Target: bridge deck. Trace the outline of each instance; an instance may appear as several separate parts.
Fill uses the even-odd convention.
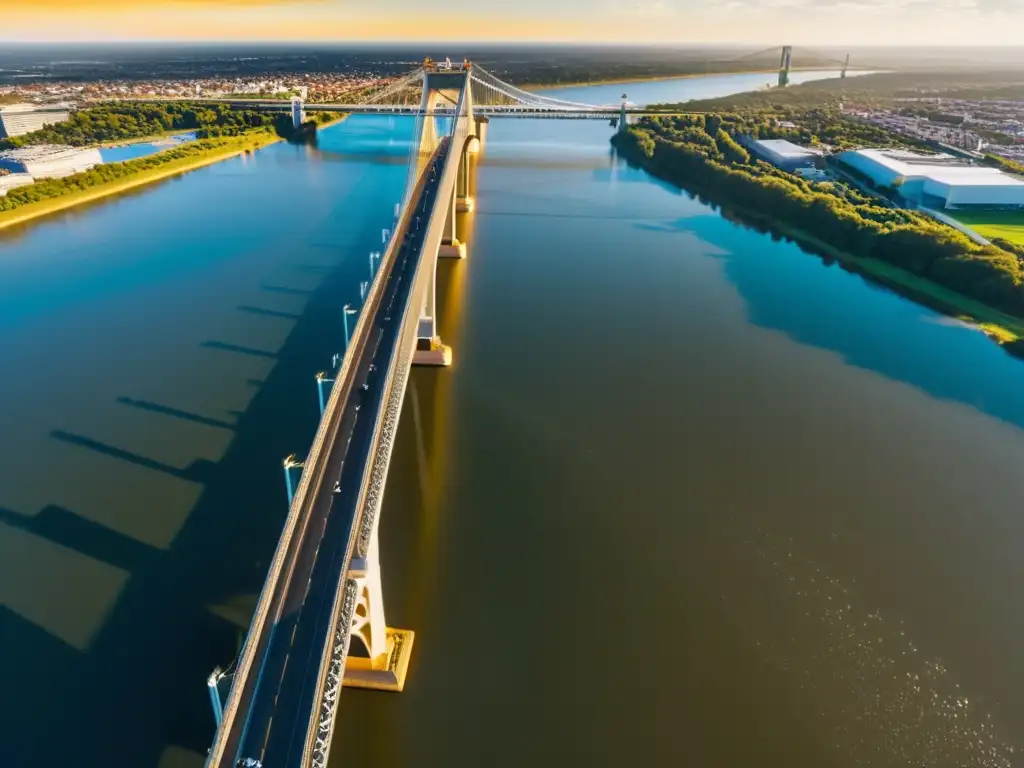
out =
[[[258,760],[263,766],[292,766],[300,764],[310,723],[315,721],[318,677],[325,646],[330,645],[333,623],[333,599],[349,565],[362,477],[368,468],[375,427],[382,405],[389,362],[395,354],[416,269],[423,251],[425,229],[421,229],[417,217],[424,221],[433,207],[441,174],[428,172],[445,166],[449,144],[447,139],[433,155],[419,181],[407,214],[395,235],[400,244],[381,265],[378,280],[382,281],[375,304],[366,306],[368,331],[354,339],[348,376],[334,384],[343,389],[329,429],[331,436],[325,458],[314,468],[309,499],[297,523],[290,555],[285,561],[276,596],[276,608],[255,656],[259,669],[249,688],[245,708],[225,738],[222,766],[233,766],[237,757]]]

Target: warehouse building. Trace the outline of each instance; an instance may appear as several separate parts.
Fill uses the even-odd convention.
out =
[[[898,186],[902,197],[909,201],[936,208],[973,208],[1017,209],[1024,207],[1024,181],[995,168],[974,165],[965,160],[947,154],[925,155],[901,150],[879,149],[865,149],[845,152],[839,155],[839,161],[869,177],[876,186],[885,187]]]
[[[34,179],[31,175],[23,173],[0,175],[0,197],[5,196],[12,189],[34,183]]]
[[[0,138],[4,138],[22,135],[38,130],[46,126],[66,121],[69,117],[70,111],[65,107],[50,107],[42,108],[37,105],[26,103],[0,106]]]
[[[804,147],[785,140],[757,140],[750,137],[742,137],[739,142],[759,159],[769,163],[783,170],[792,171],[813,166],[822,154],[820,150]]]
[[[36,178],[59,178],[89,169],[104,162],[97,148],[82,149],[53,145],[40,145],[0,151],[0,169],[5,169],[13,173],[27,173]]]

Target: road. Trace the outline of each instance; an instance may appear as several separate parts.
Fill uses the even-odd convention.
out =
[[[347,553],[364,473],[368,468],[377,416],[382,406],[388,367],[396,348],[426,229],[447,154],[447,138],[422,174],[423,185],[407,227],[394,235],[405,238],[390,264],[381,264],[383,284],[368,333],[353,342],[353,367],[349,381],[337,381],[334,386],[347,387],[336,415],[330,447],[322,467],[306,467],[306,472],[319,472],[319,483],[311,486],[308,508],[303,512],[277,595],[274,619],[265,633],[264,650],[256,656],[252,690],[244,701],[224,751],[226,767],[246,758],[265,766],[296,766],[301,757],[317,691],[320,661],[334,620],[332,613],[334,594],[348,566]]]

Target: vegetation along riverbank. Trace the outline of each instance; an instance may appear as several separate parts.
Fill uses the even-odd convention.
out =
[[[60,144],[84,146],[164,135],[169,131],[193,130],[199,138],[195,141],[171,147],[155,154],[129,161],[105,164],[63,178],[39,180],[32,184],[13,189],[0,199],[0,229],[150,183],[260,148],[290,136],[293,131],[290,115],[234,110],[221,105],[171,104],[127,104],[107,105],[77,112],[70,121],[8,140],[6,145]],[[321,127],[337,122],[345,117],[326,113],[311,115],[311,122]]]
[[[124,162],[101,165],[87,171],[58,179],[48,179],[13,189],[5,196],[0,198],[0,229],[23,223],[33,219],[207,165],[281,140],[276,133],[264,130],[233,136],[198,140],[145,157]]]
[[[841,146],[865,141],[864,132],[878,130],[818,113],[807,114],[798,126],[753,111],[742,114],[685,114],[647,118],[612,139],[620,153],[659,177],[703,194],[713,201],[750,213],[789,236],[880,281],[909,296],[955,316],[977,322],[984,331],[1018,355],[1024,345],[1024,277],[1018,252],[993,245],[981,246],[959,232],[920,213],[895,207],[836,181],[812,182],[755,160],[736,139],[744,135],[766,138],[786,138]],[[895,137],[874,137],[875,141],[901,142]]]

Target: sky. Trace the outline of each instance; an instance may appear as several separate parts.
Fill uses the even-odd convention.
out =
[[[2,0],[0,0],[0,39],[14,41],[194,40],[199,41],[519,41],[656,43],[728,43],[820,45],[1017,45],[1024,25],[1024,0],[4,0]]]

